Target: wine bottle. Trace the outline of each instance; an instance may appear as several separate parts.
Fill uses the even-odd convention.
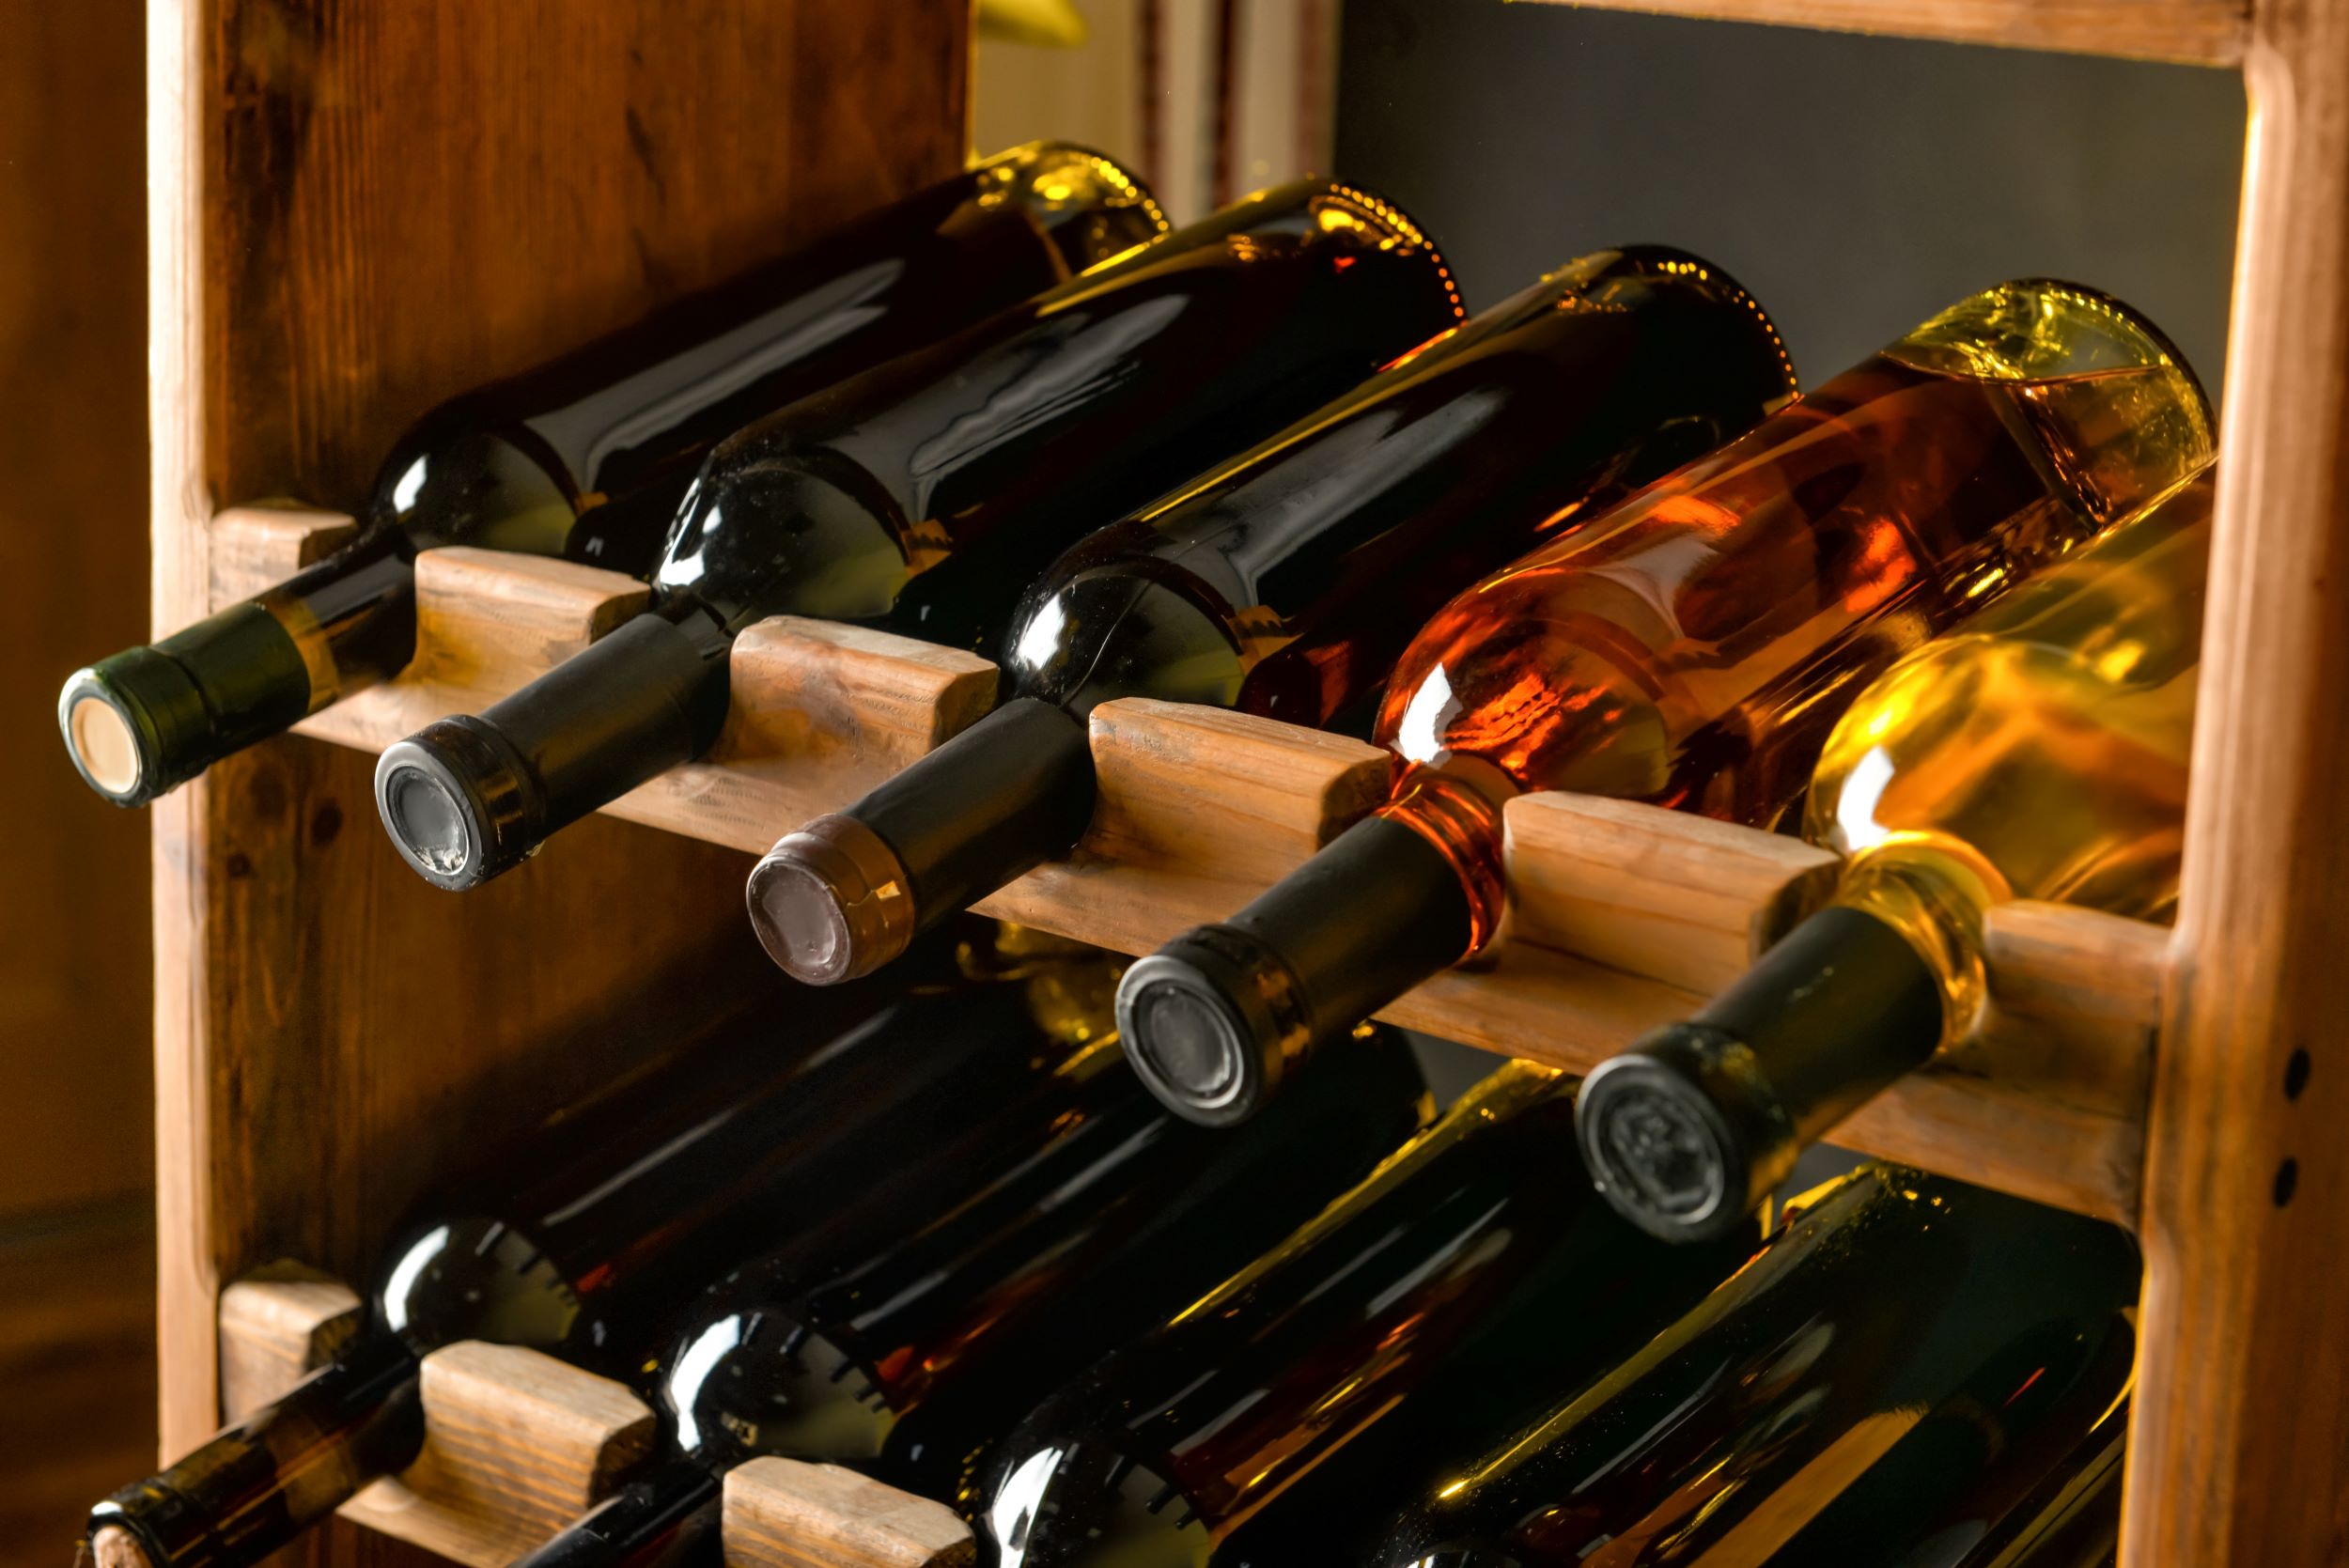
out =
[[[868,972],[899,954],[914,934],[1074,845],[1092,816],[1096,791],[1085,719],[1097,703],[1131,694],[1202,703],[1317,726],[1346,718],[1373,699],[1412,632],[1455,592],[1584,514],[1750,426],[1795,391],[1777,334],[1750,297],[1712,265],[1672,250],[1637,248],[1586,256],[1400,362],[1275,438],[1071,549],[1028,594],[1000,654],[1012,694],[997,710],[854,805],[783,839],[754,871],[748,893],[754,926],[773,957],[798,978],[821,985]]]
[[[1992,905],[2017,897],[2070,902],[2140,919],[2167,920],[2177,894],[2213,496],[2208,471],[2078,554],[1896,664],[1863,692],[1830,735],[1810,791],[1805,834],[1846,856],[1833,898],[1692,1018],[1653,1032],[1594,1072],[1579,1128],[1595,1176],[1622,1212],[1659,1235],[1698,1234],[1735,1224],[1787,1171],[1798,1152],[1871,1097],[1969,1032],[1985,997],[1983,923]]]
[[[2110,1437],[2131,1377],[2139,1256],[2118,1229],[1899,1168],[1867,1166],[1791,1205],[1789,1220],[1751,1262],[1619,1367],[1560,1397],[1546,1419],[1496,1436],[1486,1454],[1423,1489],[1402,1511],[1372,1561],[1385,1568],[1613,1568],[1672,1563],[1859,1564],[1949,1560],[1923,1549],[2001,1528],[2085,1442]]]
[[[909,1224],[988,1169],[980,1157],[993,1147],[1017,1159],[1019,1147],[973,1140],[970,1129],[998,1122],[1048,1129],[1097,1079],[1127,1082],[1108,1023],[1114,961],[1094,950],[974,923],[918,956],[904,986],[848,987],[837,1002],[770,999],[688,1048],[673,1048],[558,1114],[458,1189],[426,1204],[385,1255],[354,1344],[274,1405],[241,1421],[159,1475],[120,1490],[92,1512],[89,1529],[157,1568],[228,1568],[259,1560],[377,1477],[404,1468],[423,1442],[417,1363],[430,1350],[465,1338],[530,1345],[614,1376],[631,1374],[653,1348],[679,1285],[787,1240],[817,1263],[896,1222]],[[907,1148],[955,1147],[963,1166],[937,1172],[890,1154]]]
[[[1687,1265],[1573,1188],[1585,1178],[1567,1141],[1577,1083],[1547,1068],[1513,1062],[1470,1090],[1430,1129],[1320,1216],[1184,1312],[1031,1414],[1003,1445],[967,1507],[990,1538],[1002,1568],[1074,1568],[1092,1563],[1216,1565],[1349,1560],[1347,1534],[1364,1525],[1361,1498],[1397,1495],[1402,1480],[1440,1462],[1449,1436],[1503,1430],[1545,1390],[1577,1386],[1637,1347],[1742,1265],[1761,1237],[1719,1245]]]
[[[1502,911],[1501,807],[1516,793],[1552,788],[1641,800],[1767,826],[1799,795],[1833,718],[1898,656],[2161,494],[2210,459],[2211,413],[2194,377],[2149,324],[2119,303],[2070,285],[2025,281],[1973,295],[1736,440],[1461,594],[1417,636],[1385,690],[1377,733],[1397,763],[1390,800],[1227,923],[1198,927],[1129,969],[1118,1002],[1125,1040],[1168,1102],[1192,1115],[1243,1116],[1322,1043],[1492,939]]]
[[[414,655],[413,558],[420,550],[457,543],[560,555],[639,576],[651,570],[667,527],[706,449],[741,425],[845,377],[956,331],[1165,231],[1163,216],[1134,177],[1105,157],[1064,144],[1035,142],[875,211],[791,256],[760,267],[550,364],[435,408],[396,444],[376,479],[355,540],[282,584],[149,645],[126,650],[74,674],[62,690],[58,713],[69,751],[91,788],[122,805],[140,805],[336,700],[396,675]]]
[[[1124,1071],[990,1178],[976,1172],[933,1222],[884,1241],[829,1279],[813,1278],[804,1253],[792,1249],[723,1279],[688,1320],[658,1378],[656,1399],[675,1456],[625,1506],[608,1506],[544,1547],[548,1568],[638,1568],[678,1514],[716,1509],[722,1472],[754,1455],[848,1464],[900,1487],[945,1498],[960,1493],[992,1444],[1030,1405],[1126,1340],[1161,1323],[1367,1172],[1424,1120],[1426,1094],[1401,1036],[1383,1030],[1363,1041],[1359,1068],[1237,1136],[1210,1135],[1168,1117]],[[957,1150],[939,1150],[925,1163],[957,1171],[968,1163]]]
[[[412,867],[441,887],[467,889],[516,864],[560,827],[709,748],[726,713],[730,641],[748,624],[780,613],[860,622],[951,646],[992,648],[1027,584],[1063,547],[1303,414],[1459,318],[1456,297],[1439,256],[1398,212],[1346,188],[1307,180],[1252,197],[931,348],[901,358],[747,427],[714,449],[685,505],[654,577],[654,609],[480,715],[443,719],[392,747],[378,763],[378,808]]]

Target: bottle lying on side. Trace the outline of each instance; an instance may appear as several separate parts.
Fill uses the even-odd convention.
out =
[[[1503,914],[1501,809],[1513,795],[1548,788],[1638,799],[1766,826],[1798,797],[1831,722],[1863,686],[1907,650],[2159,496],[2210,460],[2211,413],[2195,379],[2149,324],[2115,302],[2066,284],[2010,283],[1968,299],[1734,442],[1461,594],[1419,634],[1386,688],[1377,734],[1397,761],[1391,800],[1228,922],[1196,928],[1129,969],[1119,997],[1121,1031],[1163,1099],[1190,1115],[1244,1116],[1315,1049],[1440,970],[1486,948]]]
[[[1510,1063],[1469,1092],[1439,1123],[1311,1222],[1181,1314],[1031,1414],[1001,1447],[980,1487],[961,1501],[994,1545],[1000,1568],[1235,1568],[1242,1563],[1347,1562],[1367,1546],[1365,1498],[1393,1498],[1450,1457],[1470,1458],[1490,1435],[1540,1413],[1545,1391],[1575,1388],[1635,1349],[1746,1262],[1762,1232],[1683,1258],[1622,1223],[1591,1193],[1568,1139],[1576,1082],[1531,1063]]]
[[[1594,1073],[1579,1127],[1594,1174],[1620,1210],[1659,1235],[1686,1236],[1735,1228],[1805,1148],[1865,1101],[1968,1032],[1985,999],[1984,919],[1993,905],[2015,898],[2064,901],[2139,919],[2167,920],[2177,896],[2213,500],[2208,472],[2085,551],[1898,663],[1862,694],[1828,739],[1810,792],[1805,834],[1846,856],[1834,897],[1692,1019],[1653,1032]]]
[[[726,712],[731,639],[753,622],[782,613],[859,622],[952,646],[992,649],[1030,580],[1073,539],[1288,424],[1458,319],[1457,300],[1440,258],[1401,214],[1345,187],[1305,180],[1251,198],[938,344],[830,389],[734,434],[710,453],[653,572],[654,608],[481,715],[444,718],[389,749],[378,763],[378,808],[412,867],[441,887],[469,888],[518,863],[555,831],[712,745]]]
[[[1672,250],[1637,248],[1588,255],[1405,359],[1278,436],[1069,551],[1030,592],[1001,648],[1011,694],[999,709],[856,804],[783,839],[752,874],[752,922],[772,955],[798,978],[821,985],[868,972],[899,954],[915,934],[1074,846],[1092,816],[1096,792],[1085,717],[1100,701],[1137,695],[1202,703],[1315,726],[1341,720],[1373,701],[1410,636],[1453,594],[1584,515],[1754,424],[1796,390],[1777,334],[1750,296],[1712,265]]]
[[[1158,208],[1134,177],[1110,160],[1063,143],[1022,146],[872,213],[788,257],[765,265],[552,363],[437,407],[398,441],[378,474],[352,542],[278,586],[158,642],[108,657],[68,678],[58,706],[67,747],[87,784],[120,805],[142,804],[333,702],[399,674],[415,651],[412,563],[419,550],[457,543],[560,555],[639,576],[650,572],[669,523],[707,448],[748,421],[894,356],[946,335],[1167,230]]]
[[[1382,1568],[1590,1568],[1732,1562],[1790,1568],[1928,1562],[1985,1568],[1999,1558],[1960,1555],[1960,1546],[2029,1537],[2064,1490],[2048,1483],[2116,1441],[2131,1375],[2139,1258],[2119,1229],[1909,1171],[1869,1165],[1790,1205],[1790,1219],[1754,1260],[1626,1361],[1557,1402],[1547,1418],[1494,1437],[1486,1453],[1424,1488],[1402,1512],[1369,1562]]]
[[[166,1568],[232,1568],[259,1561],[376,1478],[405,1468],[423,1443],[418,1362],[429,1350],[468,1338],[537,1347],[613,1376],[629,1376],[657,1345],[681,1284],[787,1240],[821,1263],[864,1234],[913,1222],[988,1169],[980,1157],[1003,1141],[965,1151],[967,1170],[913,1192],[890,1151],[943,1145],[994,1125],[1050,1127],[1118,1061],[1108,1012],[1116,962],[1097,951],[974,922],[924,950],[900,984],[849,988],[813,1009],[806,994],[769,1001],[688,1046],[674,1048],[553,1116],[457,1190],[426,1203],[381,1262],[359,1335],[346,1351],[275,1404],[241,1421],[159,1475],[123,1489],[93,1510],[88,1526],[114,1560]]]
[[[849,1465],[902,1488],[953,1498],[1029,1405],[1122,1343],[1163,1322],[1370,1171],[1425,1120],[1426,1094],[1402,1038],[1383,1029],[1361,1041],[1356,1066],[1239,1135],[1210,1134],[1166,1116],[1128,1072],[1114,1071],[1082,1115],[1072,1114],[991,1176],[973,1172],[933,1221],[887,1239],[828,1279],[812,1278],[805,1254],[790,1250],[723,1281],[692,1312],[658,1375],[656,1401],[670,1442],[667,1461],[526,1560],[526,1568],[648,1568],[665,1564],[684,1519],[710,1528],[724,1470],[760,1454]],[[923,1166],[960,1173],[971,1162],[955,1144],[923,1147]]]

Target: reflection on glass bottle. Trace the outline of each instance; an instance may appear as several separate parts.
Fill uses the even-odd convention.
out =
[[[922,351],[907,355],[737,432],[712,452],[681,510],[654,575],[654,609],[480,715],[443,719],[388,750],[378,766],[378,802],[387,829],[417,872],[442,887],[468,888],[518,863],[557,829],[711,746],[726,715],[730,641],[754,620],[784,613],[861,622],[946,645],[986,650],[997,644],[1024,586],[1066,545],[1305,413],[1458,318],[1457,296],[1439,256],[1401,213],[1349,188],[1306,180],[1254,196]]]
[[[1448,1456],[1467,1459],[1490,1434],[1535,1413],[1545,1391],[1575,1387],[1627,1354],[1746,1261],[1760,1234],[1702,1252],[1660,1247],[1619,1221],[1591,1194],[1570,1142],[1574,1080],[1519,1062],[1494,1073],[1367,1181],[1183,1314],[1032,1413],[1002,1448],[984,1484],[964,1504],[992,1539],[1002,1568],[1181,1568],[1349,1560],[1348,1541],[1373,1522],[1361,1499],[1394,1496]]]
[[[2046,1483],[2088,1444],[2115,1437],[2131,1374],[2139,1256],[2118,1229],[1904,1170],[1870,1165],[1793,1204],[1788,1222],[1752,1262],[1637,1354],[1434,1485],[1403,1511],[1373,1561],[1384,1568],[1645,1568],[1723,1563],[1830,1565],[1953,1561],[1952,1547],[1982,1542],[2046,1512]]]
[[[378,474],[353,542],[285,582],[150,645],[124,651],[75,674],[60,694],[59,715],[69,749],[87,783],[118,804],[139,805],[342,697],[397,675],[414,655],[413,558],[420,550],[457,543],[568,557],[641,577],[652,569],[667,527],[706,450],[741,425],[854,373],[964,327],[1166,231],[1165,220],[1134,177],[1110,160],[1063,143],[1025,145],[875,211],[786,258],[762,266],[552,363],[440,405],[399,440]]]
[[[2139,919],[2168,920],[2177,894],[2212,512],[2213,478],[2208,471],[2089,548],[1897,663],[1862,693],[1828,738],[1810,791],[1806,834],[1846,856],[1834,898],[1692,1019],[1654,1032],[1594,1073],[1579,1127],[1594,1172],[1618,1208],[1662,1236],[1732,1226],[1782,1179],[1797,1154],[1860,1104],[1969,1032],[1985,997],[1984,921],[1994,904],[2018,898],[2069,902]]]
[[[1116,1051],[1108,1016],[1116,961],[1092,949],[973,922],[925,949],[901,983],[844,989],[836,1001],[771,994],[702,1040],[673,1046],[552,1118],[458,1189],[429,1202],[384,1256],[353,1345],[274,1405],[242,1420],[159,1475],[123,1489],[92,1512],[90,1530],[126,1533],[155,1568],[228,1568],[259,1560],[377,1477],[405,1467],[423,1440],[417,1361],[432,1349],[466,1338],[534,1346],[615,1377],[635,1373],[675,1304],[677,1286],[786,1239],[815,1263],[842,1255],[864,1234],[914,1223],[966,1178],[932,1174],[926,1191],[902,1170],[904,1148],[950,1147],[992,1118],[1050,1121]]]
[[[547,1546],[548,1568],[634,1568],[671,1518],[689,1508],[714,1509],[723,1471],[759,1454],[848,1464],[902,1487],[942,1498],[957,1496],[996,1441],[1034,1401],[1123,1342],[1159,1324],[1372,1169],[1424,1119],[1426,1095],[1405,1043],[1388,1030],[1361,1042],[1361,1067],[1238,1137],[1215,1137],[1165,1116],[1105,1046],[1085,1088],[1048,1120],[990,1120],[957,1142],[921,1146],[935,1216],[929,1224],[859,1227],[871,1245],[828,1276],[796,1247],[736,1271],[693,1311],[657,1375],[656,1396],[673,1452],[627,1509],[646,1529],[632,1536],[604,1509]],[[940,1174],[957,1178],[951,1197],[934,1191]]]
[[[1772,824],[1800,793],[1831,723],[1861,688],[1904,653],[2190,477],[2212,455],[2211,415],[2193,376],[2142,318],[2108,299],[2068,285],[2017,282],[1969,298],[1736,440],[1455,598],[1413,642],[1387,688],[1377,732],[1398,764],[1391,800],[1228,923],[1197,928],[1128,970],[1119,1006],[1129,1052],[1162,1065],[1179,1057],[1198,1077],[1164,1070],[1162,1094],[1193,1114],[1242,1115],[1315,1048],[1493,938],[1502,909],[1501,808],[1517,793],[1554,788],[1656,801],[1750,824]]]
[[[1648,247],[1592,254],[1416,351],[1273,439],[1071,548],[1028,593],[1000,652],[1011,694],[993,713],[856,804],[784,839],[752,874],[752,922],[776,960],[803,981],[830,983],[867,972],[894,957],[918,931],[1071,847],[1092,817],[1096,792],[1085,720],[1096,704],[1125,695],[1203,703],[1314,726],[1362,717],[1412,633],[1455,592],[1582,516],[1751,425],[1793,394],[1792,373],[1774,330],[1752,299],[1713,266],[1683,253]]]

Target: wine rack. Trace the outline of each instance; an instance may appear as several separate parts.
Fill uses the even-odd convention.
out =
[[[2253,108],[2228,370],[2218,533],[2183,902],[2174,931],[2037,906],[1999,912],[1992,1013],[1977,1039],[1845,1126],[1839,1141],[2137,1225],[2148,1262],[2124,1551],[2128,1568],[2266,1568],[2341,1560],[2336,1504],[2349,1477],[2349,1371],[2328,1285],[2349,1241],[2349,1157],[2330,1131],[2348,1112],[2349,940],[2337,830],[2349,774],[2349,618],[2332,605],[2349,574],[2349,0],[1646,0],[1655,11],[2190,60],[2244,70]],[[266,494],[350,497],[397,428],[447,393],[515,368],[951,168],[961,156],[970,17],[965,0],[846,8],[801,0],[464,7],[456,0],[159,0],[148,11],[155,620],[163,629],[331,544],[348,519],[221,505]],[[530,868],[457,899],[401,867],[372,821],[366,751],[443,711],[475,706],[643,608],[637,584],[560,565],[443,551],[420,572],[425,655],[411,675],[224,766],[154,807],[163,1443],[176,1453],[211,1431],[222,1409],[332,1342],[337,1287],[312,1278],[229,1285],[280,1255],[358,1279],[372,1241],[452,1153],[545,1105],[554,1041],[575,1074],[611,1064],[629,1031],[582,1029],[651,1006],[689,1022],[724,943],[740,943],[743,855],[941,741],[993,700],[985,661],[807,623],[770,623],[736,650],[738,712],[717,754],[562,834]],[[1547,797],[1512,810],[1513,929],[1492,962],[1423,986],[1394,1017],[1490,1048],[1579,1066],[1719,980],[1816,895],[1826,862],[1788,842],[1607,802]],[[1121,703],[1094,722],[1105,803],[1084,846],[990,900],[988,910],[1131,952],[1236,907],[1365,807],[1382,764],[1358,744],[1215,713]],[[894,1495],[761,1472],[738,1483],[728,1520],[771,1561],[954,1561]],[[565,1453],[590,1494],[621,1467],[578,1429]],[[396,1560],[340,1528],[313,1549],[332,1563]],[[489,1399],[531,1374],[500,1361],[447,1387]],[[441,1538],[439,1555],[493,1562],[507,1548]]]

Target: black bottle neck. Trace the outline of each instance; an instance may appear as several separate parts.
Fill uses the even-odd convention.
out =
[[[1317,1048],[1339,1040],[1381,1008],[1467,955],[1474,928],[1466,893],[1451,862],[1427,838],[1399,823],[1376,815],[1358,823],[1226,923],[1197,927],[1129,968],[1118,995],[1119,1028],[1137,1070],[1163,1103],[1190,1120],[1227,1126],[1254,1115]]]
[[[1935,973],[1897,930],[1861,910],[1833,905],[1809,918],[1691,1019],[1657,1030],[1596,1069],[1587,1079],[1578,1116],[1578,1134],[1595,1180],[1619,1212],[1666,1239],[1696,1239],[1735,1231],[1790,1173],[1797,1156],[1869,1098],[1930,1058],[1943,1037],[1945,1003]]]
[[[675,1459],[625,1486],[565,1530],[515,1562],[512,1568],[715,1568],[720,1560],[723,1485],[716,1474],[692,1460]]]
[[[754,927],[771,957],[797,979],[822,986],[863,975],[898,957],[917,936],[1075,845],[1090,821],[1097,795],[1086,723],[1059,707],[1030,697],[1007,703],[841,813],[822,817],[779,842],[754,869],[746,891]]]

